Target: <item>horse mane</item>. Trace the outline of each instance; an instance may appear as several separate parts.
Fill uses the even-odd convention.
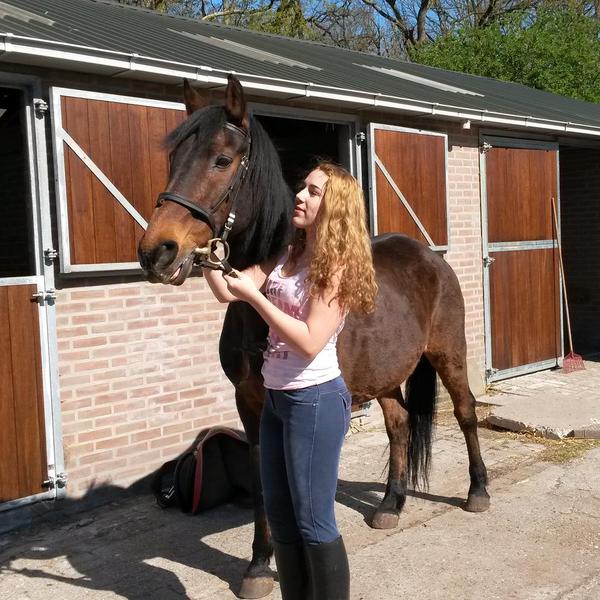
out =
[[[237,213],[248,222],[242,231],[236,231],[235,224],[229,239],[231,251],[229,262],[237,269],[243,269],[253,264],[260,263],[280,253],[290,241],[291,227],[291,216],[293,208],[293,194],[284,179],[279,156],[272,142],[260,123],[251,114],[250,119],[251,146],[248,172],[239,193],[240,197]],[[224,106],[210,106],[194,113],[167,137],[167,144],[172,148],[176,147],[191,135],[195,136],[197,145],[212,139],[228,120]],[[248,207],[250,210],[249,214],[243,213]]]

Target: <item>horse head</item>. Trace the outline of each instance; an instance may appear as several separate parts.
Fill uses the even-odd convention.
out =
[[[281,201],[269,202],[271,195],[282,192],[286,196],[279,160],[265,132],[248,113],[242,85],[235,77],[229,75],[224,106],[207,106],[201,96],[185,80],[184,97],[188,118],[167,137],[170,148],[169,180],[165,191],[161,193],[138,249],[140,263],[149,280],[179,286],[189,276],[198,253],[206,250],[210,240],[229,237],[235,240],[232,246],[231,264],[242,269],[253,261],[264,260],[273,250],[275,230],[284,228],[282,216],[289,220],[289,212]]]

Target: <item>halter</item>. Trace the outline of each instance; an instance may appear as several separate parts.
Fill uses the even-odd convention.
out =
[[[200,261],[194,264],[211,268],[219,268],[229,273],[232,269],[227,260],[229,253],[229,247],[226,241],[232,229],[235,220],[240,190],[248,171],[251,145],[251,137],[248,132],[232,123],[228,122],[223,126],[235,133],[243,136],[247,141],[247,148],[229,185],[222,193],[214,204],[207,210],[182,195],[167,191],[159,194],[156,207],[160,206],[166,201],[173,202],[182,206],[189,210],[192,216],[206,223],[211,229],[213,237],[204,248],[196,248],[194,253],[200,257]],[[220,232],[218,234],[214,216],[217,210],[229,198],[231,202],[230,211]],[[216,250],[219,244],[223,245],[225,255],[223,259],[214,260],[211,256]]]

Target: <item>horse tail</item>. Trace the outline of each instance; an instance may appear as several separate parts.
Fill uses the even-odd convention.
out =
[[[407,456],[408,480],[415,488],[420,487],[427,490],[431,453],[433,424],[437,391],[437,385],[436,372],[426,356],[422,355],[415,369],[406,382],[405,398],[408,411],[409,425]]]

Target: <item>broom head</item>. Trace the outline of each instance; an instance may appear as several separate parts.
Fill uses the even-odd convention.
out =
[[[581,356],[573,352],[570,352],[564,357],[563,362],[563,370],[565,373],[569,373],[580,370],[585,370],[584,362]]]

